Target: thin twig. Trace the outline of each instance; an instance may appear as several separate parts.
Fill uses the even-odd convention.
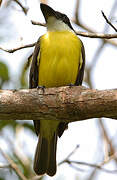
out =
[[[97,38],[108,39],[117,38],[117,34],[105,34],[95,33],[81,32],[76,32],[76,34],[84,37],[93,38]],[[33,42],[35,43],[25,45],[15,48],[11,49],[7,49],[0,47],[0,50],[2,50],[9,53],[13,53],[18,50],[25,49],[23,48],[28,48],[32,47],[36,45],[36,42]],[[115,45],[117,45],[116,43]]]
[[[33,25],[37,25],[41,26],[46,27],[46,24],[44,23],[37,22],[33,20],[31,20],[31,22]]]
[[[79,14],[77,14],[81,11],[79,10],[80,8],[80,2],[78,2],[78,0],[76,0],[77,2],[76,3],[77,7],[74,15],[75,17],[75,19],[73,21],[74,23],[86,31],[94,34],[98,34],[97,33],[85,24],[82,23],[79,19]],[[111,40],[107,40],[111,38],[110,37],[109,38],[107,34],[107,37],[105,37],[102,35],[103,36],[99,38],[104,38],[106,39],[104,40],[105,42],[110,44],[116,47],[117,45],[116,41]],[[115,10],[116,4],[116,0],[111,11],[112,12]],[[99,37],[100,36],[97,37],[98,39]],[[90,37],[93,38],[95,37]]]
[[[76,146],[72,152],[66,157],[67,159],[71,157],[77,150],[79,147],[79,145],[76,145]]]
[[[0,48],[2,50],[9,53],[13,53],[18,50],[24,49],[25,48],[29,48],[35,46],[37,42],[34,42],[34,43],[21,46],[16,48],[10,49],[5,49],[1,47]]]
[[[69,160],[69,159],[76,151],[79,147],[79,145],[77,145],[73,151],[63,160],[59,163],[57,164],[60,165],[64,163],[67,163],[68,164],[72,167],[78,170],[83,171],[83,169],[79,168],[78,168],[72,164],[75,164],[80,165],[87,166],[91,167],[96,168],[105,172],[110,173],[117,173],[117,170],[110,170],[103,168],[102,169],[102,165],[104,165],[104,163],[99,165],[89,163],[85,162],[77,161]]]
[[[23,6],[20,1],[16,0],[12,0],[15,2],[20,6],[25,15],[27,15],[27,13],[29,9]]]
[[[92,59],[92,62],[90,66],[89,65],[89,69],[90,75],[88,76],[90,76],[94,68],[95,66],[96,68],[96,64],[98,61],[99,56],[103,50],[104,46],[105,48],[106,43],[109,43],[107,42],[111,43],[112,41],[109,40],[109,41],[102,38],[102,41],[96,51]],[[110,18],[112,15],[112,13],[113,15],[116,10],[116,0],[115,3],[114,3],[109,15]],[[105,23],[104,30],[103,29],[103,34],[107,33],[105,34],[107,34],[109,27],[108,25],[107,27],[107,23]],[[91,81],[91,79],[89,80]],[[89,83],[91,84],[91,82]]]
[[[18,167],[8,155],[0,148],[0,151],[5,158],[9,163],[11,167],[22,180],[28,180],[22,173]]]
[[[110,147],[110,154],[111,154],[111,156],[112,156],[111,159],[112,159],[112,157],[114,157],[114,159],[117,162],[117,156],[116,156],[116,151],[112,141],[111,141],[107,132],[109,131],[106,129],[106,126],[104,125],[104,122],[102,121],[102,119],[99,119],[99,124],[101,127],[105,139],[106,139],[107,143],[109,146]],[[107,158],[107,159],[105,159],[104,164],[107,161],[107,162],[109,161],[110,157]],[[112,155],[113,155],[113,156]]]
[[[85,170],[78,167],[77,168],[74,164],[73,165],[71,161],[66,162],[70,165],[69,166],[78,171],[80,171],[84,172]]]
[[[117,30],[114,25],[110,22],[102,10],[101,12],[102,14],[107,23],[117,32]]]
[[[97,33],[93,32],[95,33],[83,32],[79,32],[81,31],[77,32],[76,33],[76,34],[81,36],[91,38],[95,38],[108,39],[117,38],[117,34],[109,34]]]
[[[76,7],[75,5],[76,9],[75,7],[75,14],[74,12],[76,24],[79,24],[79,12],[80,4],[80,0],[76,0]]]
[[[92,32],[84,32],[76,31],[76,34],[84,37],[94,38],[98,38],[107,39],[117,38],[117,34],[107,34]],[[33,21],[31,21],[33,25],[39,25],[45,27],[47,26],[43,23],[38,22],[31,20]]]
[[[58,163],[58,165],[61,165],[62,164],[67,160],[76,152],[79,147],[79,145],[77,145],[73,150],[73,151],[69,153],[69,154],[65,159]]]
[[[72,164],[73,163],[74,164],[86,166],[93,167],[108,173],[117,173],[117,170],[109,170],[101,167],[101,165],[98,165],[85,162],[77,161],[67,160],[63,162],[65,163]]]

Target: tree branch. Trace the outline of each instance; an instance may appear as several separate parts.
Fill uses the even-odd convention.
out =
[[[45,23],[37,22],[33,20],[31,20],[31,22],[33,25],[37,25],[41,26],[46,27]]]
[[[117,173],[117,169],[113,170],[106,169],[101,167],[101,165],[93,164],[85,162],[79,161],[65,160],[67,161],[62,162],[64,163],[68,163],[69,165],[73,164],[85,166],[96,168],[103,171],[107,173],[113,173],[111,174]]]
[[[27,13],[29,9],[23,6],[20,1],[16,0],[13,0],[14,2],[18,4],[21,8],[25,15],[27,15]]]
[[[76,34],[81,36],[91,38],[95,38],[108,39],[117,38],[117,34],[108,34],[93,32],[84,32],[76,31]],[[46,27],[46,24],[38,22],[31,20],[31,21],[33,25],[37,25],[41,26]]]
[[[92,118],[97,118],[104,117],[117,119],[117,91],[116,89],[112,90],[95,90],[87,89],[83,87],[60,87],[58,88],[51,88],[45,89],[45,93],[43,94],[42,90],[33,89],[15,90],[0,90],[0,120],[14,120],[18,119],[25,120],[29,119],[30,120],[34,119],[36,120],[41,119],[45,119],[58,120],[70,122]]]
[[[0,151],[7,161],[9,162],[10,166],[22,180],[28,180],[22,173],[18,167],[10,157],[0,148]]]
[[[81,36],[91,38],[95,38],[108,39],[117,38],[117,34],[108,34],[96,33],[82,32],[78,31],[77,33],[76,31],[76,34]],[[36,42],[29,44],[17,47],[18,48],[6,49],[2,47],[0,47],[0,50],[2,50],[9,53],[13,53],[18,50],[24,49],[25,48],[29,48],[35,46],[37,42]],[[111,41],[113,42],[109,42],[115,46],[117,46],[116,42],[115,42]],[[33,23],[35,22],[33,21],[32,21]],[[40,25],[42,24],[40,23],[39,23]],[[38,22],[37,23],[38,25]],[[44,24],[43,25],[44,27]]]
[[[115,26],[110,22],[102,10],[101,12],[102,14],[108,24],[117,32],[117,28],[115,28]]]
[[[91,38],[95,38],[108,39],[117,38],[117,34],[107,34],[101,33],[97,33],[93,32],[95,33],[86,32],[82,32],[78,31],[80,32],[76,32],[76,34],[81,36]]]
[[[111,170],[105,169],[102,167],[105,163],[98,164],[94,164],[80,161],[74,161],[70,159],[71,157],[76,151],[79,147],[79,145],[77,145],[73,151],[63,160],[59,163],[58,164],[59,166],[65,163],[69,164],[69,165],[77,170],[81,170],[81,169],[73,165],[78,165],[79,167],[79,165],[91,167],[96,168],[105,172],[110,173],[117,173],[117,169],[115,170]]]
[[[13,53],[18,50],[24,49],[25,48],[29,48],[35,46],[37,42],[36,42],[29,44],[18,47],[17,48],[7,49],[0,47],[0,50],[2,50],[9,53]]]

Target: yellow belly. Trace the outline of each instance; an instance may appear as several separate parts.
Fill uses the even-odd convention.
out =
[[[66,86],[64,85],[74,84],[76,80],[80,63],[81,53],[81,44],[80,40],[74,33],[66,31],[62,32],[49,32],[42,36],[40,40],[40,55],[39,76],[38,85],[40,86],[51,87]]]

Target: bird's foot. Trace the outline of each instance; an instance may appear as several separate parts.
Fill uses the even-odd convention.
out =
[[[37,89],[41,89],[43,92],[44,94],[45,92],[45,86],[37,86]]]
[[[71,88],[76,85],[73,84],[71,83],[67,85],[70,87],[68,88]]]

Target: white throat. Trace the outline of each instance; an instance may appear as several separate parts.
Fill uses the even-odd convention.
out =
[[[74,33],[74,31],[66,24],[61,20],[59,20],[52,16],[53,17],[49,17],[47,21],[47,30],[50,31],[70,31]]]

